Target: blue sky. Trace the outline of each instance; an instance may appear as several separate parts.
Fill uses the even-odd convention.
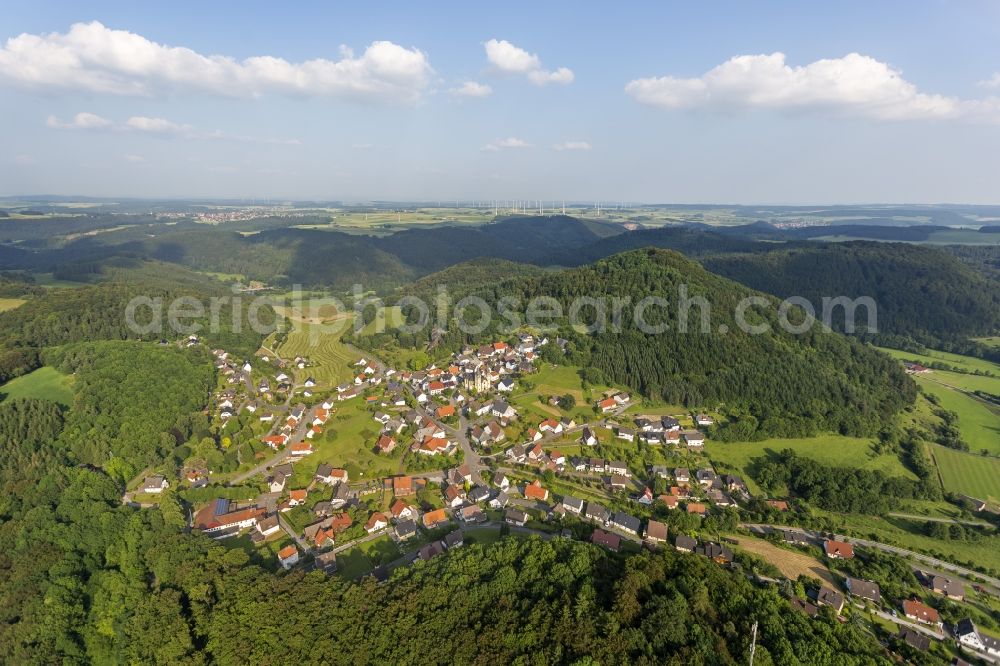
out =
[[[36,3],[0,4],[0,139],[0,194],[388,199],[521,199],[763,203],[948,202],[1000,203],[1000,4],[986,2],[840,3],[825,8],[796,3],[608,3],[401,3],[234,3]]]

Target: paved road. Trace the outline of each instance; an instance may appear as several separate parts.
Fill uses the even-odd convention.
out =
[[[984,580],[995,588],[1000,588],[1000,579],[965,568],[961,566],[899,547],[864,539],[834,534],[835,539],[912,558],[930,565],[967,578]],[[741,524],[741,526],[754,532],[763,533],[772,529],[788,530],[803,534],[815,540],[823,540],[823,535],[818,532],[790,526],[762,524]]]

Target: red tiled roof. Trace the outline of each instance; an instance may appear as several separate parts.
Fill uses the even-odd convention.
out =
[[[937,624],[940,620],[938,611],[931,607],[917,600],[904,600],[902,604],[904,614],[908,617],[915,618],[920,621],[931,624]]]
[[[824,545],[826,554],[831,557],[838,557],[844,559],[849,559],[854,557],[853,545],[848,543],[832,540],[827,540]]]
[[[432,527],[438,524],[449,521],[446,512],[442,509],[438,509],[424,514],[423,521],[425,527]]]

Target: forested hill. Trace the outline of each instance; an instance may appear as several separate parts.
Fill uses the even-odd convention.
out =
[[[399,292],[399,296],[415,296],[429,303],[433,302],[437,295],[439,287],[445,287],[452,299],[459,299],[475,290],[519,277],[536,276],[544,275],[550,271],[531,264],[524,264],[502,259],[477,259],[451,266],[423,277],[404,287]]]
[[[562,215],[508,218],[494,223],[472,228],[452,227],[407,230],[375,241],[378,247],[399,257],[402,261],[425,271],[437,270],[456,263],[480,257],[500,258],[514,261],[543,264],[550,263],[547,258],[554,248],[579,248],[622,232],[621,226],[584,220]]]
[[[871,296],[878,306],[878,327],[881,332],[931,341],[991,333],[1000,323],[1000,283],[980,276],[951,255],[933,248],[899,243],[889,244],[860,241],[801,246],[762,253],[707,257],[702,261],[709,270],[759,290],[783,297],[800,296],[807,298],[820,311],[822,298],[844,296],[851,298]],[[837,310],[833,322],[836,329],[843,330],[843,310]]]
[[[566,266],[580,266],[625,251],[647,247],[655,247],[675,250],[687,256],[699,256],[707,254],[739,252],[765,251],[773,246],[749,238],[689,227],[662,227],[662,228],[633,231],[595,241],[578,248],[552,247],[541,262],[543,263]]]
[[[211,330],[210,298],[232,296],[232,292],[219,281],[170,264],[118,259],[108,265],[94,264],[89,268],[103,281],[76,289],[57,289],[35,295],[18,308],[0,313],[0,382],[39,367],[41,349],[74,342],[87,341],[167,338],[175,341],[181,335],[167,330],[143,335],[127,325],[125,314],[129,301],[136,296],[162,299],[165,305],[176,297],[191,296],[205,306],[204,315],[198,319],[184,322],[201,324],[199,334],[208,345],[221,347],[243,356],[249,356],[258,349],[263,336],[241,323],[238,330],[233,326],[232,303],[224,301],[219,309],[217,330]],[[268,307],[260,310],[261,322],[270,322],[273,314]],[[141,311],[136,318],[138,323],[146,323]],[[245,312],[236,321],[248,322]],[[244,311],[248,306],[245,298],[239,307]],[[162,321],[167,328],[165,313]]]
[[[492,303],[507,295],[526,301],[541,296],[556,298],[567,313],[574,297],[627,297],[633,304],[648,296],[666,297],[670,303],[666,308],[653,308],[646,313],[649,322],[669,324],[670,330],[661,334],[641,333],[630,316],[623,317],[621,332],[609,331],[586,335],[564,326],[562,334],[571,340],[569,362],[592,370],[595,379],[620,383],[672,404],[723,406],[734,418],[732,432],[718,434],[744,440],[762,437],[803,435],[827,429],[857,435],[875,433],[888,418],[915,398],[915,387],[896,362],[856,341],[814,326],[803,335],[781,331],[773,297],[768,308],[750,308],[747,322],[768,325],[769,332],[756,335],[739,330],[734,314],[741,300],[760,293],[713,274],[676,252],[650,249],[620,254],[587,267],[546,275],[515,280],[478,292]],[[679,290],[684,284],[690,297],[703,297],[711,306],[709,334],[700,333],[700,307],[690,309],[688,333],[679,332]]]

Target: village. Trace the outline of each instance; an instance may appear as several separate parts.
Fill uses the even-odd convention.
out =
[[[586,540],[613,553],[669,547],[708,558],[721,566],[740,567],[732,538],[697,539],[686,530],[671,534],[663,512],[681,512],[696,521],[738,519],[740,510],[755,498],[742,477],[717,470],[700,455],[714,420],[710,414],[645,414],[626,391],[608,390],[574,415],[544,418],[516,401],[519,383],[528,383],[540,368],[538,348],[563,342],[523,334],[515,341],[465,348],[443,366],[433,365],[417,370],[396,370],[369,356],[352,364],[353,380],[331,387],[320,386],[309,374],[309,358],[284,360],[265,352],[252,361],[233,361],[224,350],[213,350],[221,380],[212,417],[223,429],[240,414],[252,416],[251,431],[265,447],[251,469],[229,478],[230,485],[257,481],[263,490],[251,499],[210,499],[191,514],[191,527],[220,540],[247,540],[257,548],[270,549],[281,568],[313,567],[328,573],[388,580],[394,568],[428,560],[470,542],[489,543],[505,536]],[[946,628],[935,609],[916,598],[891,606],[874,581],[846,576],[836,585],[823,581],[791,599],[794,607],[812,617],[826,606],[839,616],[848,603],[900,626],[900,639],[922,652],[946,637],[984,657],[1000,658],[1000,640],[979,631],[971,619]],[[324,458],[317,443],[345,411],[369,423],[362,447],[375,459],[386,462],[375,475],[351,469],[352,460]],[[794,548],[819,547],[827,561],[855,558],[855,543],[775,525],[753,525],[750,530]],[[916,570],[929,593],[961,601],[966,594],[963,578]],[[701,465],[637,464],[636,460],[599,455],[640,446],[664,452],[664,459],[699,460]],[[207,487],[214,471],[191,468],[176,482],[192,488]],[[172,483],[161,474],[146,477],[139,491],[149,497],[164,492]],[[760,498],[778,513],[789,508],[786,498]],[[749,573],[761,584],[778,584],[773,577]],[[550,409],[559,406],[560,396],[549,396]]]

